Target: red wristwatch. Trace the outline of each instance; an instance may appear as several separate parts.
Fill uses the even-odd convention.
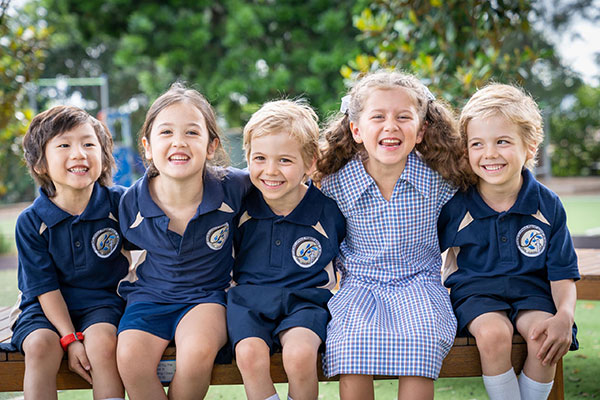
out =
[[[83,333],[79,332],[75,332],[64,336],[60,339],[60,343],[64,351],[66,352],[69,345],[74,342],[77,341],[83,341],[84,337]]]

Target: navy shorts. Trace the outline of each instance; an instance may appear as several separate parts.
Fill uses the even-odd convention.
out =
[[[531,310],[537,310],[555,314],[556,310],[552,297],[549,283],[535,276],[514,276],[510,277],[477,278],[453,287],[450,294],[451,299],[458,323],[458,336],[471,336],[466,326],[478,316],[487,313],[497,311],[505,311],[512,324],[516,327],[516,319],[520,311]],[[573,323],[572,332],[572,342],[570,350],[577,350],[579,346],[576,336],[577,328]]]
[[[227,316],[228,331],[233,350],[238,342],[245,338],[256,337],[263,339],[269,347],[272,354],[281,347],[279,335],[282,331],[295,327],[302,327],[312,330],[325,343],[327,326],[330,316],[327,307],[327,303],[332,295],[329,290],[313,288],[305,289],[293,289],[269,287],[254,285],[241,285],[231,288],[228,293]]]
[[[148,302],[137,302],[127,306],[124,313],[118,328],[118,333],[132,329],[144,331],[161,338],[170,341],[174,340],[176,328],[183,317],[193,308],[199,304],[213,303],[224,305],[221,301],[212,301],[213,298],[207,296],[208,301],[196,304],[171,304]],[[215,363],[220,364],[230,364],[232,359],[230,345],[226,344],[218,353],[216,358]],[[219,298],[224,297],[224,292],[220,292]]]
[[[25,339],[32,332],[39,329],[49,329],[55,332],[60,336],[57,330],[46,317],[39,303],[33,304],[20,314],[12,329],[13,331],[11,342],[20,352],[24,354],[22,346]],[[82,332],[92,325],[98,323],[109,323],[117,327],[122,314],[124,306],[110,305],[101,305],[79,310],[69,310],[70,317],[76,331]]]

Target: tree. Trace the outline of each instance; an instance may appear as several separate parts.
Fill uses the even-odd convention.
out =
[[[87,57],[97,55],[91,65],[101,65],[104,72],[109,74],[112,100],[142,92],[152,99],[165,90],[174,80],[185,80],[203,92],[232,126],[239,126],[266,100],[286,96],[305,96],[323,115],[337,108],[343,87],[338,72],[343,62],[360,51],[354,39],[357,32],[350,23],[352,11],[345,0],[272,1],[266,0],[188,1],[184,0],[133,2],[114,0],[43,0],[49,14],[44,18],[53,26],[64,28],[56,31],[73,32],[69,41],[59,38],[60,44],[50,57],[62,71],[73,49],[62,51],[75,43],[81,49],[87,49]],[[70,67],[80,64],[71,58]]]
[[[46,52],[48,30],[31,24],[26,18],[15,17],[9,19],[8,14],[9,1],[3,0],[0,4],[0,202],[10,202],[21,201],[32,198],[33,184],[22,161],[21,138],[25,132],[32,117],[32,112],[26,105],[26,84],[36,79],[43,69],[43,62]]]

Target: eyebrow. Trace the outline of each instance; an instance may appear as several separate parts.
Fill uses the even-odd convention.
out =
[[[164,122],[162,123],[157,125],[157,127],[171,127],[175,125],[175,123],[171,122]],[[190,122],[185,125],[186,127],[193,126],[200,128],[203,128],[203,125],[199,123],[195,122]]]

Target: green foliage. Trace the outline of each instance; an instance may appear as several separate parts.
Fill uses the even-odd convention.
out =
[[[600,174],[600,107],[600,88],[594,88],[587,86],[581,86],[574,96],[565,98],[563,110],[550,116],[550,130],[552,137],[552,144],[550,148],[553,176],[583,176]]]
[[[455,104],[460,103],[492,78],[506,80],[522,84],[527,77],[536,59],[550,55],[552,50],[536,48],[527,38],[531,28],[528,18],[533,9],[530,1],[492,2],[476,0],[419,1],[399,0],[381,0],[374,2],[354,18],[354,24],[362,33],[360,38],[369,49],[369,54],[362,54],[353,59],[340,71],[345,78],[352,78],[359,74],[382,67],[392,67],[414,73],[432,86],[432,90],[444,95],[447,100]]]
[[[43,0],[49,14],[45,18],[61,35],[70,36],[71,40],[55,39],[45,75],[52,76],[61,71],[72,76],[100,69],[110,77],[111,104],[121,104],[134,94],[143,93],[152,100],[166,89],[174,80],[183,80],[193,85],[207,96],[231,126],[240,126],[265,101],[274,98],[304,96],[324,115],[339,107],[339,94],[345,90],[338,69],[359,51],[355,38],[357,32],[351,25],[352,4],[345,0],[272,1],[268,0],[187,1],[183,0],[134,2],[115,0]]]
[[[26,92],[25,85],[38,77],[44,67],[43,61],[46,53],[47,40],[49,33],[48,29],[38,27],[31,24],[28,20],[18,18],[10,19],[4,14],[6,9],[0,9],[0,202],[5,203],[20,201],[32,198],[33,186],[26,169],[21,160],[21,139],[33,115],[26,105]]]

